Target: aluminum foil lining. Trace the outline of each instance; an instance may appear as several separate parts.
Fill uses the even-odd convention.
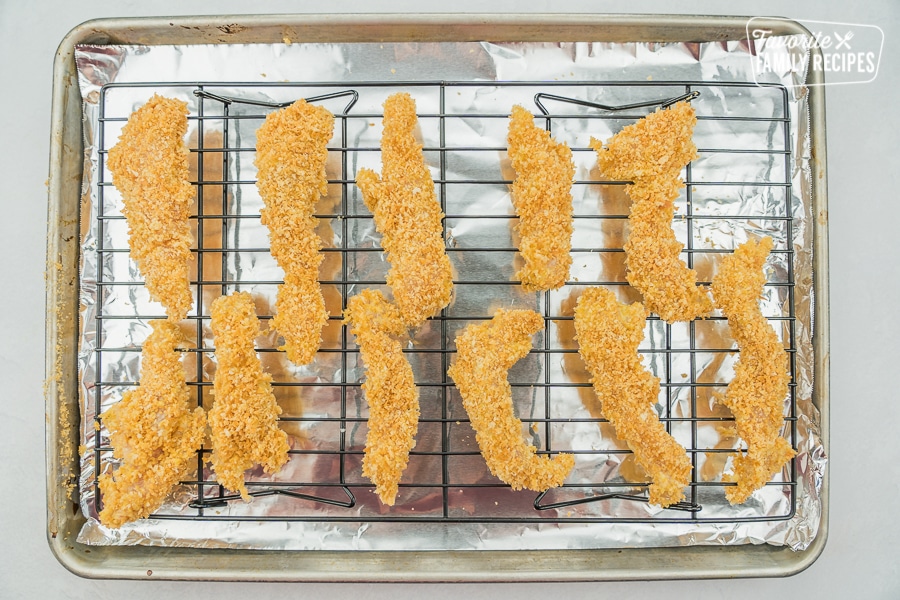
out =
[[[747,43],[481,43],[309,44],[158,46],[83,46],[75,53],[84,101],[85,156],[81,268],[80,399],[81,412],[80,507],[87,519],[78,541],[97,544],[332,550],[432,550],[541,549],[769,544],[804,550],[816,536],[822,507],[819,493],[826,464],[813,395],[813,292],[809,124],[805,94],[793,72],[767,73],[756,87]],[[287,481],[314,483],[291,490],[337,502],[329,503],[281,494],[215,504],[221,494],[207,465],[200,474],[205,509],[197,510],[198,486],[181,484],[154,517],[111,530],[97,522],[97,471],[114,467],[106,430],[95,419],[139,380],[139,349],[161,307],[149,300],[127,252],[127,232],[118,195],[102,162],[128,115],[155,93],[183,98],[191,107],[192,176],[207,182],[197,208],[207,215],[232,214],[232,220],[196,219],[207,227],[194,233],[209,250],[197,258],[210,285],[196,286],[194,317],[222,292],[251,290],[263,317],[270,313],[281,272],[267,252],[267,233],[257,217],[261,202],[254,186],[254,133],[267,109],[234,103],[226,120],[224,104],[194,96],[198,84],[222,97],[282,101],[356,89],[359,100],[338,124],[328,167],[331,186],[319,209],[326,246],[343,249],[329,254],[322,271],[331,315],[339,315],[345,297],[382,281],[387,268],[375,229],[352,179],[361,166],[379,170],[380,106],[389,93],[408,90],[417,101],[424,151],[445,202],[447,241],[460,280],[443,326],[427,324],[414,336],[409,355],[421,386],[422,426],[396,507],[382,507],[359,470],[367,411],[358,386],[364,375],[351,338],[334,319],[326,331],[326,349],[310,367],[297,368],[285,361],[272,334],[258,338],[262,359],[277,382],[303,384],[277,388],[295,455],[280,474],[247,473],[255,491],[283,489]],[[793,464],[743,506],[729,507],[720,481],[736,443],[724,430],[727,411],[714,402],[733,374],[735,353],[703,351],[733,347],[724,321],[671,325],[649,320],[643,350],[646,364],[663,382],[659,412],[670,420],[673,436],[694,452],[698,483],[689,498],[700,512],[665,510],[621,496],[641,495],[628,455],[595,405],[571,336],[570,312],[578,291],[591,284],[613,285],[623,300],[640,299],[624,282],[622,246],[629,201],[620,182],[601,182],[588,137],[606,139],[649,109],[601,114],[596,109],[550,100],[552,134],[574,148],[576,167],[572,284],[550,294],[526,294],[510,282],[515,268],[504,117],[516,102],[538,112],[533,96],[540,92],[616,105],[678,96],[688,89],[700,91],[695,139],[702,156],[691,165],[674,225],[702,278],[709,281],[719,257],[751,236],[765,234],[776,240],[761,307],[792,352],[793,384],[786,429],[799,453]],[[512,368],[516,408],[537,448],[579,451],[577,464],[565,487],[535,501],[535,493],[510,491],[487,473],[455,391],[447,386],[442,352],[467,320],[486,317],[498,306],[530,307],[550,317],[548,329],[535,338],[535,352]],[[207,407],[214,356],[196,350],[185,359],[192,388]],[[186,330],[195,347],[212,348],[208,319],[188,319]],[[347,96],[324,101],[338,115],[347,109]]]

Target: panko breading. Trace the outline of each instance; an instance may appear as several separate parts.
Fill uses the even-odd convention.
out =
[[[574,351],[562,353],[562,365],[567,381],[576,384],[590,383],[591,374],[578,351],[574,318],[556,320],[556,332],[558,343],[562,349]],[[636,461],[634,454],[626,454],[618,466],[618,473],[626,482],[644,483],[651,482],[646,472]],[[605,419],[602,410],[602,403],[591,386],[578,386],[576,388],[580,400],[593,419]],[[560,300],[560,317],[573,317],[576,304],[583,290],[573,286],[566,298]],[[617,438],[614,426],[606,420],[598,422],[601,438],[616,442],[616,447],[623,450],[627,449],[627,444]]]
[[[362,388],[369,407],[368,431],[361,472],[376,485],[376,493],[384,504],[392,506],[395,501],[401,476],[407,466],[410,452],[415,445],[415,439],[420,411],[418,395],[411,365],[402,353],[402,345],[396,338],[407,331],[398,308],[386,300],[381,291],[366,289],[348,301],[345,318],[357,340],[366,375]]]
[[[574,466],[574,456],[570,454],[558,454],[551,459],[536,454],[536,448],[523,439],[521,421],[515,417],[511,387],[507,379],[507,371],[530,351],[532,335],[545,326],[541,315],[529,310],[510,310],[498,309],[491,321],[467,326],[456,338],[457,358],[448,371],[460,392],[463,404],[475,432],[478,445],[491,473],[516,490],[524,488],[540,492],[561,485]]]
[[[415,140],[414,133],[417,122],[415,102],[408,93],[397,93],[388,97],[384,104],[383,134],[381,144],[383,167],[381,177],[369,169],[359,169],[357,183],[367,207],[373,213],[376,229],[382,234],[382,246],[391,265],[386,278],[404,323],[409,327],[416,327],[448,305],[452,295],[452,267],[446,252],[442,225],[443,213],[437,200],[434,183],[425,163],[421,145]]]
[[[519,250],[524,260],[524,267],[515,274],[527,291],[543,291],[561,288],[567,279],[572,261],[570,253],[573,228],[572,186],[575,170],[571,151],[566,144],[554,141],[546,130],[536,127],[533,115],[519,105],[513,107],[508,131],[508,154],[516,176],[511,189],[512,200],[518,219]]]
[[[254,340],[261,333],[252,298],[247,291],[217,298],[211,305],[211,326],[214,336],[217,365],[213,383],[214,404],[208,415],[212,449],[211,462],[218,482],[229,490],[238,491],[244,500],[251,499],[244,481],[245,471],[258,464],[268,473],[275,473],[287,462],[289,446],[286,433],[279,428],[277,420],[281,412],[271,388],[271,376],[264,372],[255,350]]]
[[[117,143],[109,152],[107,162],[115,186],[121,193],[124,205],[123,212],[128,225],[130,254],[144,278],[150,297],[164,306],[167,316],[177,321],[185,318],[193,303],[189,279],[192,238],[189,220],[194,192],[188,178],[188,149],[183,140],[187,130],[187,102],[154,95],[147,103],[132,114],[124,127]]]
[[[735,458],[733,473],[725,474],[724,480],[738,484],[726,488],[726,497],[733,505],[746,501],[754,491],[766,484],[796,453],[780,434],[783,423],[783,405],[789,389],[788,356],[771,325],[761,313],[759,303],[765,281],[763,266],[772,247],[772,238],[765,237],[760,241],[751,240],[737,248],[733,254],[725,257],[711,285],[716,304],[724,313],[740,351],[733,380],[728,386],[722,403],[733,412],[738,436],[747,444],[748,452]]]
[[[314,216],[317,201],[327,193],[326,161],[328,156],[327,144],[333,135],[334,117],[327,109],[299,100],[289,107],[270,114],[257,132],[256,157],[255,163],[258,169],[257,185],[265,206],[261,211],[262,221],[269,229],[271,254],[285,272],[285,281],[278,291],[273,327],[284,339],[284,345],[279,349],[285,350],[290,361],[301,366],[312,361],[321,343],[322,330],[329,318],[318,279],[322,242],[315,232],[317,221]]]
[[[114,457],[123,461],[115,472],[100,474],[99,483],[104,508],[99,515],[102,524],[115,529],[130,521],[146,517],[160,506],[173,487],[196,466],[197,451],[202,445],[206,427],[206,417],[203,408],[190,406],[190,396],[181,355],[176,349],[184,340],[177,324],[168,320],[150,321],[153,330],[142,347],[140,385],[127,393],[101,417],[110,434]]]
[[[671,226],[675,209],[674,202],[684,184],[680,177],[680,170],[698,155],[692,138],[696,117],[693,109],[687,102],[680,102],[667,109],[660,110],[623,129],[609,140],[605,147],[593,137],[589,145],[597,151],[600,169],[607,177],[634,182],[626,188],[633,202],[629,218],[630,234],[624,246],[626,257],[626,278],[643,296],[646,307],[668,322],[687,321],[708,315],[713,307],[706,289],[697,285],[697,273],[678,257],[684,245],[677,241]]]
[[[684,499],[684,489],[689,485],[692,466],[685,449],[668,434],[653,407],[657,401],[660,389],[659,380],[644,368],[637,350],[644,336],[646,311],[640,303],[625,305],[618,302],[612,292],[604,288],[588,288],[580,297],[575,310],[575,326],[580,354],[592,375],[591,380],[602,407],[603,413],[615,428],[617,436],[628,444],[637,461],[651,477],[652,483],[649,488],[649,501],[665,508]]]

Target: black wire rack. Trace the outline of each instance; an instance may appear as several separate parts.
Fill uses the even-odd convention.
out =
[[[270,502],[264,514],[241,512],[242,501],[219,486],[207,464],[209,447],[198,452],[196,479],[182,483],[190,498],[180,509],[160,511],[156,518],[307,521],[524,522],[734,522],[788,519],[795,513],[797,470],[793,462],[766,488],[782,496],[777,514],[726,505],[721,473],[738,446],[727,442],[733,419],[714,404],[713,395],[723,393],[736,353],[722,316],[670,325],[651,315],[641,352],[661,384],[660,419],[686,448],[694,467],[686,501],[662,511],[647,505],[646,483],[626,475],[629,450],[610,438],[608,421],[590,404],[591,386],[577,371],[578,352],[571,339],[573,299],[584,286],[607,285],[626,299],[639,299],[625,283],[622,244],[628,209],[623,182],[602,179],[586,137],[603,139],[654,109],[684,98],[697,106],[699,158],[686,168],[674,226],[684,245],[683,257],[707,282],[717,260],[750,232],[771,232],[778,241],[772,254],[763,308],[789,352],[792,375],[795,370],[796,348],[791,129],[787,90],[780,86],[751,83],[669,82],[435,82],[249,83],[162,83],[108,84],[100,92],[95,249],[97,261],[93,402],[99,432],[92,447],[95,474],[107,468],[113,454],[99,414],[137,381],[137,374],[120,366],[135,360],[147,321],[165,316],[146,296],[123,239],[125,225],[104,159],[134,106],[120,98],[157,93],[190,99],[192,184],[196,185],[194,307],[183,326],[197,346],[185,350],[190,386],[199,403],[209,408],[213,363],[208,307],[214,297],[240,289],[271,299],[280,280],[261,230],[252,161],[255,131],[269,112],[300,97],[325,105],[336,115],[336,133],[329,146],[329,192],[318,217],[327,231],[322,281],[331,315],[319,357],[309,368],[289,366],[272,334],[258,348],[283,408],[282,425],[292,433],[291,462],[275,477],[251,471],[246,482],[257,502]],[[417,100],[421,137],[445,216],[445,240],[456,271],[454,302],[420,329],[407,351],[416,372],[422,407],[419,435],[394,508],[381,507],[361,471],[366,419],[357,349],[340,319],[348,298],[367,286],[385,287],[386,264],[354,178],[359,167],[379,168],[380,105],[388,94],[406,90]],[[546,321],[529,356],[509,372],[518,413],[540,453],[574,452],[579,466],[564,486],[542,494],[514,492],[487,473],[454,386],[445,373],[453,358],[455,334],[466,324],[487,318],[498,305],[538,309]],[[506,159],[505,128],[513,102],[530,107],[552,135],[569,143],[577,164],[573,277],[560,291],[526,295],[513,278],[515,256],[508,188],[513,176]],[[796,385],[792,377],[784,431],[789,440],[796,440]],[[262,321],[272,318],[268,304],[257,304]],[[732,140],[726,147],[705,140]],[[743,114],[733,106],[754,107]]]

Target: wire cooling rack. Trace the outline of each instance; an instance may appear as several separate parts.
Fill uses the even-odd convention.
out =
[[[571,337],[573,300],[584,286],[607,285],[627,301],[640,299],[625,283],[622,245],[629,206],[622,182],[601,179],[588,136],[603,140],[656,107],[687,97],[697,107],[699,159],[687,166],[674,229],[685,246],[683,256],[707,284],[717,260],[751,234],[770,234],[775,240],[762,307],[789,352],[792,377],[784,432],[790,441],[796,438],[794,366],[796,359],[790,120],[787,91],[781,86],[750,83],[569,81],[548,83],[421,82],[110,84],[101,89],[97,171],[96,248],[99,276],[96,285],[96,346],[92,354],[94,415],[98,415],[137,382],[137,372],[120,366],[135,362],[149,320],[165,316],[149,299],[128,256],[121,202],[103,163],[134,105],[119,99],[137,91],[190,99],[190,149],[197,203],[192,220],[195,236],[195,307],[183,326],[195,346],[185,350],[189,383],[198,403],[210,408],[214,350],[209,329],[209,303],[219,295],[242,289],[254,292],[261,320],[268,322],[280,274],[268,252],[252,165],[256,129],[273,109],[302,97],[325,105],[336,115],[335,135],[329,145],[329,191],[318,213],[326,256],[320,276],[331,316],[317,360],[310,367],[297,368],[286,362],[273,333],[259,339],[259,351],[284,411],[280,422],[292,435],[291,462],[275,477],[250,471],[247,484],[254,497],[275,496],[264,515],[236,511],[240,500],[220,487],[206,464],[210,448],[199,450],[197,478],[181,485],[182,506],[153,516],[172,519],[495,522],[730,522],[789,519],[795,511],[797,471],[793,462],[765,490],[783,496],[778,514],[728,507],[721,475],[738,447],[729,429],[734,421],[713,399],[724,391],[736,354],[723,317],[670,325],[651,315],[641,349],[648,367],[661,379],[660,416],[667,429],[686,447],[694,467],[686,501],[662,511],[646,503],[646,486],[596,405]],[[364,166],[380,171],[380,106],[387,94],[406,90],[416,99],[422,141],[444,214],[445,240],[456,271],[454,302],[420,329],[406,352],[416,371],[422,406],[419,434],[394,509],[381,508],[361,470],[367,412],[360,388],[363,375],[356,346],[340,319],[348,298],[366,287],[385,287],[385,264],[372,221],[355,184],[355,172]],[[469,322],[485,319],[499,305],[538,309],[546,321],[529,356],[509,372],[518,413],[540,453],[575,452],[579,466],[563,487],[541,494],[512,490],[487,474],[459,398],[446,372],[453,358],[455,334]],[[559,291],[526,295],[514,279],[515,250],[508,190],[513,175],[506,158],[505,129],[513,102],[531,108],[541,124],[572,147],[576,167],[572,279]],[[110,466],[112,450],[99,416],[92,450],[95,474]],[[744,114],[719,101],[741,97],[750,101],[726,104],[754,107]]]

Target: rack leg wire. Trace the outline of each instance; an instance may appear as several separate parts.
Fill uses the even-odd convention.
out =
[[[237,261],[239,248],[229,249],[229,220],[238,226],[245,215],[229,214],[231,194],[241,185],[255,182],[242,180],[239,171],[231,178],[236,153],[249,151],[241,147],[240,128],[232,125],[245,118],[263,118],[270,110],[290,105],[246,97],[236,98],[214,93],[209,89],[242,88],[258,91],[276,87],[301,87],[294,84],[148,83],[144,84],[108,84],[101,92],[99,119],[100,150],[98,164],[98,249],[97,314],[95,320],[98,333],[93,365],[95,372],[93,404],[97,423],[101,423],[100,413],[105,391],[111,387],[125,388],[138,382],[104,381],[104,352],[140,351],[134,348],[108,348],[104,346],[103,321],[114,317],[105,315],[103,311],[105,290],[123,283],[104,279],[103,259],[124,249],[105,247],[107,223],[120,217],[108,215],[104,202],[104,190],[112,184],[104,180],[105,134],[108,123],[127,120],[127,115],[109,117],[106,113],[106,95],[120,87],[159,87],[189,89],[198,99],[196,116],[198,136],[197,147],[197,189],[198,273],[196,283],[198,308],[195,317],[198,347],[195,351],[197,402],[202,405],[206,383],[202,381],[204,352],[213,351],[203,347],[204,321],[203,291],[205,286],[215,285],[204,271],[203,253],[209,251],[221,252],[222,272],[219,283],[223,296],[231,289],[254,283],[276,284],[281,282],[228,281],[228,256],[233,251]],[[583,491],[581,497],[550,501],[547,497],[555,491],[538,494],[533,503],[533,513],[513,516],[461,515],[450,509],[450,487],[504,487],[500,484],[456,484],[451,475],[451,458],[472,453],[454,451],[451,436],[452,417],[449,409],[451,384],[446,374],[452,352],[449,348],[450,323],[463,319],[444,309],[438,318],[441,338],[440,362],[443,375],[439,384],[441,402],[440,417],[435,420],[440,428],[440,481],[441,511],[437,515],[369,514],[328,515],[328,521],[505,522],[730,522],[790,519],[796,508],[797,467],[792,461],[789,468],[790,480],[769,483],[784,488],[790,497],[790,508],[781,515],[703,518],[699,490],[711,486],[723,487],[730,484],[698,481],[699,455],[711,449],[699,448],[698,423],[698,378],[696,321],[688,324],[690,381],[686,385],[689,389],[690,417],[678,419],[671,414],[677,387],[673,382],[673,357],[679,350],[672,347],[672,325],[664,325],[665,397],[662,419],[670,433],[675,422],[690,422],[690,446],[688,450],[694,467],[688,499],[657,515],[645,517],[559,516],[559,509],[608,500],[647,502],[645,493],[634,494],[634,490],[646,491],[646,484],[603,481],[590,484],[566,484],[562,491]],[[788,422],[792,444],[796,438],[796,386],[793,376],[796,365],[795,297],[793,266],[793,222],[790,173],[791,158],[789,105],[786,88],[773,85],[767,87],[781,94],[782,117],[756,119],[736,117],[735,120],[758,120],[781,126],[783,131],[783,148],[757,151],[773,155],[783,154],[784,181],[763,182],[693,181],[691,163],[686,168],[686,206],[687,236],[685,252],[688,266],[693,267],[696,252],[716,253],[711,249],[699,249],[694,247],[694,227],[696,222],[710,217],[694,213],[694,189],[695,185],[747,185],[781,187],[784,195],[785,215],[743,215],[732,218],[783,220],[786,231],[786,249],[772,252],[786,254],[787,283],[768,284],[786,288],[787,316],[769,319],[777,327],[786,322],[791,375]],[[328,182],[340,186],[340,208],[336,214],[320,216],[339,220],[341,247],[334,250],[341,253],[340,281],[331,282],[341,290],[341,310],[345,309],[351,287],[385,283],[381,281],[359,281],[352,278],[348,261],[349,254],[363,249],[348,247],[351,222],[364,217],[351,212],[351,195],[356,194],[349,156],[353,152],[377,151],[377,148],[352,147],[348,127],[349,118],[376,119],[382,115],[373,113],[350,113],[359,99],[359,92],[391,87],[384,83],[356,82],[351,84],[319,83],[302,84],[303,89],[338,90],[308,97],[310,103],[348,98],[341,112],[337,112],[339,148],[330,150],[340,152],[340,178]],[[339,401],[338,480],[334,482],[261,482],[251,496],[283,495],[317,504],[352,509],[358,505],[353,489],[370,489],[371,485],[351,482],[347,458],[360,452],[352,449],[347,430],[365,420],[350,416],[348,390],[360,384],[348,378],[350,354],[357,351],[351,347],[346,327],[342,326],[340,334],[340,363]],[[554,118],[612,118],[609,113],[619,113],[647,107],[665,107],[681,100],[693,100],[704,87],[738,87],[755,88],[757,84],[686,82],[566,82],[543,86],[563,90],[603,87],[642,86],[660,88],[660,99],[618,106],[604,105],[578,98],[574,93],[562,95],[539,92],[534,95],[534,104],[545,119],[547,131],[554,132]],[[446,240],[448,220],[467,216],[451,214],[448,198],[450,185],[475,184],[508,185],[509,181],[454,180],[449,178],[448,153],[475,149],[447,147],[447,121],[460,115],[448,112],[446,90],[481,84],[469,82],[408,82],[395,85],[397,89],[438,90],[438,114],[420,114],[421,119],[437,119],[439,146],[425,151],[437,150],[439,159],[436,186],[445,218],[443,228]],[[223,507],[240,498],[237,494],[227,494],[205,467],[208,449],[201,449],[197,457],[198,476],[196,481],[183,482],[196,488],[196,499],[189,504],[196,514],[154,515],[163,519],[302,520],[323,520],[315,512],[267,517],[213,515],[208,509]],[[568,450],[553,443],[553,424],[575,419],[553,415],[553,389],[586,385],[554,383],[551,376],[551,359],[560,354],[551,345],[551,322],[561,318],[552,314],[551,292],[542,294],[544,323],[542,347],[532,351],[543,355],[542,365],[542,388],[544,449],[538,449],[544,455]],[[207,219],[221,219],[221,249],[203,248],[204,224]],[[206,121],[222,121],[223,144],[221,149],[206,148],[204,142]],[[222,181],[206,181],[204,168],[205,154],[221,151]],[[208,185],[221,186],[221,215],[206,214],[203,189]],[[95,473],[100,473],[111,450],[96,434],[93,450]],[[596,114],[551,112],[546,105],[548,101],[596,110]],[[344,495],[340,498],[302,492],[309,488],[336,488]],[[231,110],[236,103],[265,109],[254,115],[238,115]],[[448,251],[481,252],[509,252],[515,248],[468,248],[461,250],[450,247]],[[499,87],[537,88],[540,84],[523,82],[495,83]],[[737,156],[751,151],[740,149],[706,149],[711,153],[732,153]],[[214,102],[221,106],[221,116],[208,114],[205,102]],[[602,218],[624,219],[626,215],[575,215],[579,219]],[[587,181],[576,181],[576,185],[621,184],[626,182]],[[617,285],[612,281],[578,282],[582,285]],[[576,250],[621,252],[620,248],[589,248]],[[508,118],[507,114],[477,115],[481,118]],[[463,280],[455,282],[507,285],[511,282],[468,282]],[[703,351],[734,352],[730,347]],[[628,114],[617,118],[640,118],[641,114]],[[211,485],[218,492],[211,496],[206,492]],[[152,315],[137,315],[134,319],[150,319]],[[95,479],[95,498],[101,498]],[[665,92],[683,90],[681,96]],[[597,454],[618,452],[597,450]],[[416,485],[407,483],[400,488]]]

